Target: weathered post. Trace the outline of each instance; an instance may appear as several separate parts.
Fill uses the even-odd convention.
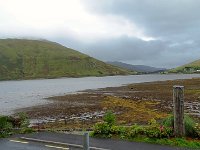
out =
[[[174,117],[174,133],[175,137],[181,137],[185,136],[185,132],[184,117],[184,86],[179,86],[175,85],[174,87],[173,85],[173,99],[174,111],[173,109]]]
[[[84,132],[83,139],[83,150],[89,150],[89,133],[87,131],[85,134]]]

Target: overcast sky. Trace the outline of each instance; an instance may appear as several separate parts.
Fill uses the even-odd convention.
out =
[[[200,0],[0,0],[0,38],[40,38],[55,41],[69,47],[104,61],[120,61],[133,64],[138,64],[171,68],[193,61],[200,58]]]

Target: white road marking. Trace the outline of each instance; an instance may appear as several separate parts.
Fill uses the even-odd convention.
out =
[[[15,140],[9,140],[9,141],[18,143],[27,144],[30,142],[21,141]]]
[[[46,147],[59,149],[68,150],[69,150],[69,148],[61,147],[50,145],[45,145]]]

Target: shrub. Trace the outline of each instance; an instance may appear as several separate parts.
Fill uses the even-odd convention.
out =
[[[140,134],[141,134],[141,135],[145,133],[145,128],[142,126],[135,125],[134,128],[134,130],[137,135]],[[133,128],[133,127],[132,126],[132,128]]]
[[[141,135],[145,134],[145,128],[142,126],[134,125],[131,127],[130,128],[127,134],[127,135],[129,138],[133,138],[139,135]]]
[[[196,137],[197,135],[195,128],[196,123],[195,123],[193,119],[187,115],[186,114],[184,119],[185,127],[185,132],[186,136],[192,137]]]
[[[196,137],[198,133],[197,132],[195,128],[195,124],[196,125],[193,119],[187,115],[184,116],[185,132],[186,136],[192,137]],[[174,128],[174,118],[172,114],[171,116],[170,116],[167,118],[163,120],[163,125],[167,127],[171,127]]]
[[[121,126],[119,127],[119,131],[120,133],[119,134],[121,138],[127,135],[128,129],[130,128]]]
[[[147,127],[145,133],[148,137],[153,138],[160,138],[160,132],[159,127],[155,127],[149,126],[151,127]]]
[[[97,134],[97,136],[100,135],[98,136],[109,137],[110,135],[110,129],[111,129],[108,123],[106,122],[100,122],[95,124],[93,133],[95,133],[92,135],[96,136]]]
[[[8,121],[8,117],[6,116],[0,116],[0,129],[11,129],[12,128],[12,124],[9,122]]]
[[[153,138],[162,138],[171,137],[173,134],[173,128],[169,127],[167,127],[163,125],[158,124],[155,119],[152,119],[151,121],[150,119],[149,126],[146,127],[145,133],[148,137]]]
[[[111,126],[115,125],[116,121],[115,113],[114,115],[112,111],[107,111],[103,119],[106,123],[107,122],[109,126]]]
[[[7,124],[7,117],[3,116],[1,116],[0,119],[0,129],[2,129],[6,128]]]
[[[121,139],[125,139],[126,138],[128,133],[129,133],[129,127],[117,126],[111,126],[110,130],[110,134],[120,137]]]
[[[173,136],[173,128],[171,127],[167,127],[163,126],[162,125],[163,129],[159,131],[161,131],[160,137],[163,138],[168,138]],[[160,128],[161,128],[161,127],[160,126]]]
[[[164,119],[162,123],[164,126],[169,127],[174,127],[174,119],[173,115],[170,115],[170,116]]]
[[[36,130],[31,128],[24,128],[19,132],[22,134],[31,133],[36,132]]]
[[[119,126],[111,126],[110,130],[111,134],[117,135],[121,134],[121,127]]]
[[[19,117],[21,121],[21,127],[28,127],[29,123],[28,117],[26,113],[22,112],[20,114],[19,112]]]
[[[18,117],[14,118],[16,117],[8,116],[0,116],[0,137],[6,137],[14,133],[30,133],[34,132],[34,130],[29,128],[27,128],[27,127],[29,123],[27,115],[24,113],[20,113]],[[20,128],[22,127],[22,130],[18,130],[14,129],[15,127]]]
[[[10,133],[11,135],[12,124],[8,122],[8,117],[4,116],[0,116],[0,137],[5,137],[9,135]]]
[[[90,135],[95,136],[104,137],[108,138],[112,136],[112,134],[116,134],[117,135],[121,133],[122,132],[120,127],[116,126],[114,126],[116,121],[116,117],[115,116],[111,111],[108,111],[104,116],[103,121],[104,119],[104,122],[100,122],[95,124],[93,133]]]
[[[198,138],[200,138],[200,124],[196,123],[195,128],[195,130],[197,134]]]

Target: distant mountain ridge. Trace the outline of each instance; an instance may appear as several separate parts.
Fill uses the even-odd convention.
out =
[[[123,75],[131,73],[126,70],[110,65],[79,52],[69,48],[63,46],[57,43],[49,41],[41,40],[13,39],[0,39],[0,80],[25,79],[46,78],[69,77],[95,76],[118,75]]]
[[[167,70],[164,68],[159,68],[143,65],[133,65],[125,63],[115,61],[113,62],[106,62],[112,65],[120,67],[126,69],[133,71],[135,71],[143,73],[148,73],[159,72]]]

